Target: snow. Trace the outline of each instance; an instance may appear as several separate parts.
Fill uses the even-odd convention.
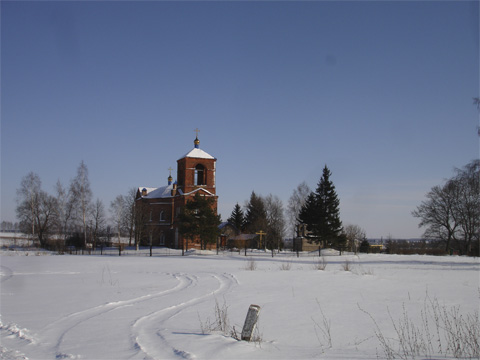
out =
[[[173,184],[171,184],[166,186],[155,188],[138,187],[141,194],[143,188],[147,190],[147,194],[146,196],[142,196],[142,198],[162,198],[171,197],[171,192],[173,188]]]
[[[204,151],[199,148],[193,148],[193,149],[182,157],[180,158],[182,159],[187,157],[190,158],[212,159],[216,159],[214,157]]]
[[[213,251],[191,251],[184,257],[176,250],[155,249],[153,258],[146,249],[137,253],[130,249],[121,256],[79,255],[56,255],[43,251],[0,251],[1,310],[0,329],[1,338],[0,359],[47,359],[58,358],[81,359],[368,359],[386,358],[375,332],[377,324],[385,337],[394,338],[392,319],[398,319],[406,312],[415,321],[420,321],[420,313],[428,299],[436,299],[444,307],[458,306],[461,314],[473,314],[479,308],[479,277],[480,263],[477,258],[457,257],[407,256],[376,254],[345,255],[325,254],[326,270],[318,271],[315,265],[321,260],[315,253],[303,253],[297,258],[293,253],[281,253],[272,258],[270,253],[248,251],[247,255],[227,252],[218,255]],[[201,332],[215,320],[215,305],[228,311],[229,322],[240,334],[249,305],[254,304],[261,306],[257,335],[261,338],[260,342],[239,341],[218,331]],[[247,270],[253,261],[257,265],[255,270]],[[351,271],[344,271],[347,263]]]

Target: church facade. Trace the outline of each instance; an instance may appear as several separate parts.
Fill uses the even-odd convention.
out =
[[[149,187],[139,187],[136,196],[136,229],[139,243],[143,245],[165,246],[170,248],[181,249],[186,245],[179,231],[179,215],[186,203],[198,193],[203,196],[214,198],[214,210],[217,211],[216,178],[216,158],[202,150],[197,136],[194,141],[194,148],[186,154],[177,160],[177,180],[173,181],[171,173],[167,180],[167,185],[155,188]],[[199,246],[199,244],[193,244],[189,241],[188,248]]]

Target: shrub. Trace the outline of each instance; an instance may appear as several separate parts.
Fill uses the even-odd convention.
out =
[[[480,320],[478,310],[471,314],[461,314],[459,306],[448,307],[440,305],[437,299],[430,299],[427,294],[420,318],[421,322],[419,326],[408,314],[404,304],[402,316],[398,319],[394,319],[389,311],[391,322],[397,337],[393,339],[386,338],[372,315],[359,307],[359,309],[370,317],[375,326],[375,334],[384,352],[386,359],[406,359],[410,358],[439,356],[446,357],[478,359],[480,355]]]
[[[245,267],[246,271],[247,270],[253,271],[257,269],[257,264],[255,260],[251,258],[247,261],[247,263]]]
[[[317,260],[314,260],[314,262],[313,266],[315,270],[322,270],[322,271],[326,269],[327,263],[326,259],[323,256]]]

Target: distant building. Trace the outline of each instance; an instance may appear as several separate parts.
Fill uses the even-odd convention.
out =
[[[137,235],[141,244],[146,245],[164,246],[179,249],[185,246],[183,239],[179,232],[179,226],[178,217],[182,208],[186,205],[187,201],[191,199],[198,193],[203,196],[214,198],[214,208],[217,212],[216,177],[216,158],[199,148],[200,142],[197,135],[194,141],[194,148],[177,160],[177,179],[174,183],[171,173],[167,180],[167,185],[159,187],[148,187],[144,186],[138,187],[136,198],[136,207],[137,217],[136,221]],[[196,246],[189,241],[189,248]]]
[[[228,222],[224,222],[219,225],[220,235],[220,241],[219,243],[220,247],[226,247],[229,243],[229,241],[235,237],[240,231],[232,224]]]
[[[298,224],[296,228],[297,236],[294,240],[293,246],[293,250],[298,251],[314,251],[319,249],[320,245],[315,242],[310,236],[311,232],[306,229],[306,224]]]

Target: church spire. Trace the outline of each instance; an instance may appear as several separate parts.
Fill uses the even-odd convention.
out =
[[[197,127],[194,131],[196,132],[196,137],[194,141],[194,147],[198,149],[199,147],[200,142],[198,138],[198,132],[200,132],[200,131]]]
[[[171,175],[171,171],[173,170],[170,166],[169,169],[168,169],[170,173],[169,174],[168,181],[168,185],[171,185],[173,180],[173,177]]]

